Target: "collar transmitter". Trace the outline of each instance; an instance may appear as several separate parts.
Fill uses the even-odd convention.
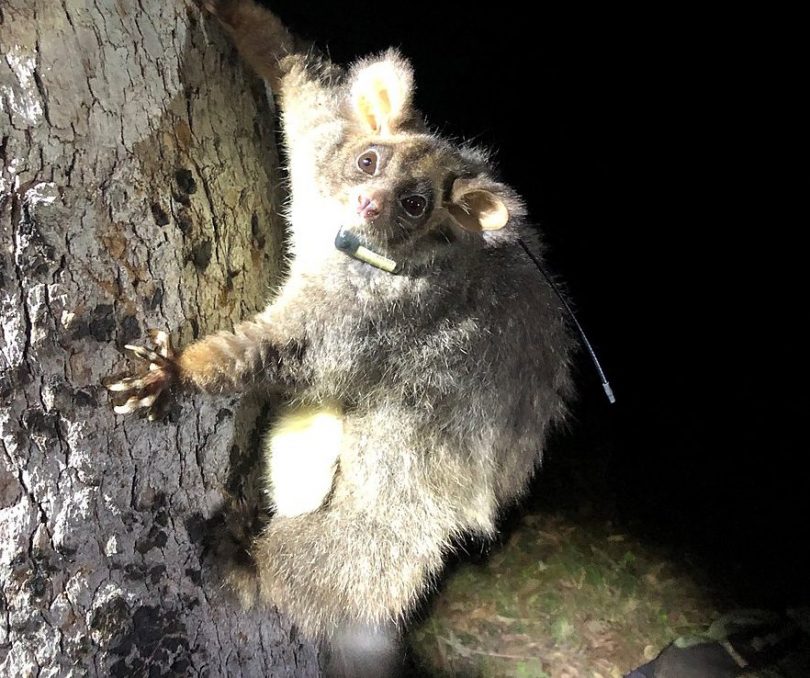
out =
[[[345,227],[341,227],[336,236],[335,241],[335,247],[340,251],[354,259],[365,263],[392,274],[399,274],[402,270],[401,264],[372,250],[364,245],[357,236]]]

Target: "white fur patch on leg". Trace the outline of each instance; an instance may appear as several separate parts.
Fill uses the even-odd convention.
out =
[[[343,418],[341,408],[333,403],[318,407],[301,407],[288,410],[278,420],[270,431],[265,443],[265,452],[267,456],[267,479],[266,488],[277,515],[290,517],[314,511],[321,506],[331,490],[343,433]]]

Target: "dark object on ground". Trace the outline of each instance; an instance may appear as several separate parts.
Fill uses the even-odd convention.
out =
[[[725,615],[715,622],[704,636],[679,638],[668,646],[652,661],[632,671],[625,678],[733,678],[739,676],[760,676],[764,678],[805,678],[810,675],[810,609],[795,609],[783,614],[758,610],[737,611]]]

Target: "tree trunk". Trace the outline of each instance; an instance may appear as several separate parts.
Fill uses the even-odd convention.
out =
[[[228,491],[238,492],[253,440],[259,406],[232,398],[184,398],[161,424],[114,415],[100,380],[125,367],[122,344],[142,341],[148,328],[169,329],[180,346],[214,329],[226,328],[263,305],[282,250],[274,189],[276,163],[271,111],[262,85],[247,75],[216,25],[183,0],[96,1],[2,0],[0,20],[0,388],[0,673],[5,676],[119,675],[318,675],[317,653],[272,609],[244,612],[222,587],[217,567],[203,562],[206,521],[216,513]]]

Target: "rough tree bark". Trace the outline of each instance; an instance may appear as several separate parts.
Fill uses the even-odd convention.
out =
[[[246,74],[216,25],[183,0],[61,0],[1,0],[0,23],[0,443],[0,674],[5,676],[120,675],[317,675],[317,654],[272,609],[245,613],[222,589],[216,566],[208,566],[202,545],[206,520],[216,512],[228,490],[238,491],[259,407],[232,399],[189,398],[174,406],[169,420],[158,424],[113,414],[100,380],[125,366],[122,344],[141,340],[149,327],[170,329],[181,346],[202,333],[229,326],[263,305],[279,257],[280,241],[273,187],[276,165],[271,113],[262,85]]]

